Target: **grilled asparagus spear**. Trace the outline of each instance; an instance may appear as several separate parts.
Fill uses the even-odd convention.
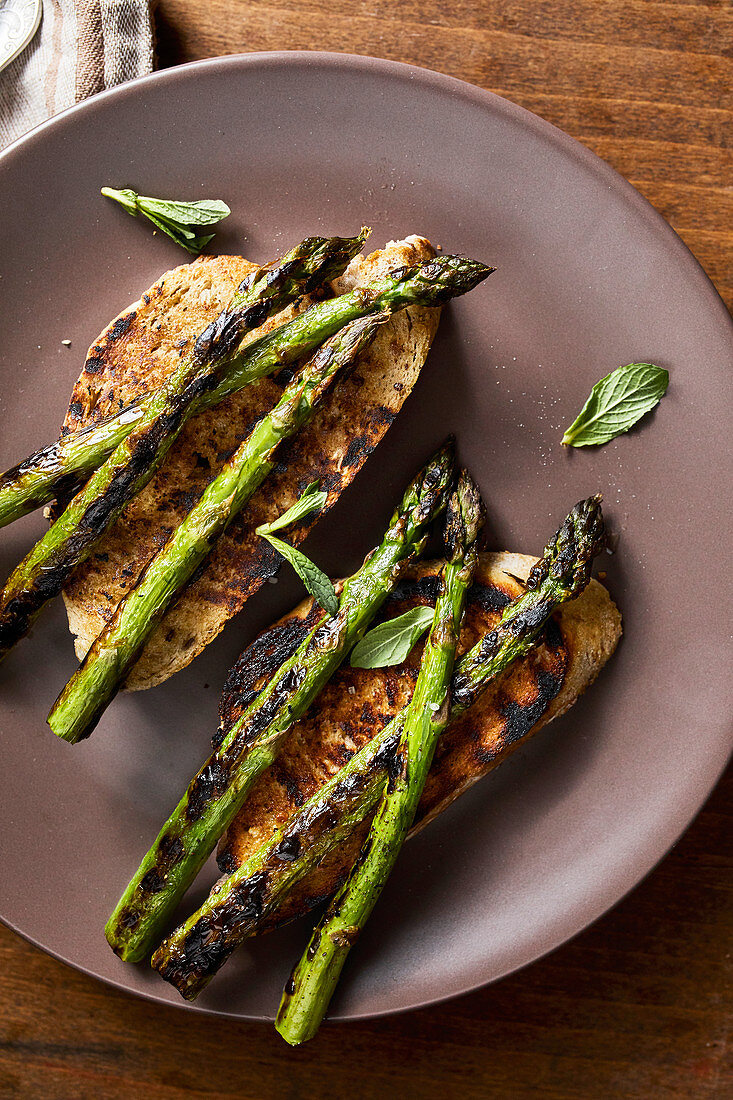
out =
[[[110,945],[122,958],[136,962],[148,956],[158,942],[175,906],[238,811],[257,776],[273,763],[292,725],[303,714],[365,629],[397,582],[401,566],[422,548],[429,522],[442,510],[453,471],[453,445],[449,442],[428,463],[409,486],[380,544],[342,587],[337,617],[323,617],[250,705],[192,781],[180,802],[168,819],[107,923],[105,932]]]
[[[229,362],[215,388],[204,395],[201,408],[211,407],[257,378],[272,372],[310,352],[350,321],[367,314],[386,310],[393,311],[412,305],[436,306],[471,290],[494,270],[478,262],[454,256],[441,256],[422,264],[392,272],[372,285],[317,304],[290,322],[242,349],[233,349]],[[132,431],[142,418],[151,395],[145,395],[116,415],[47,446],[0,476],[0,528],[84,482]],[[335,278],[349,261],[344,247],[344,262],[322,278]]]
[[[439,736],[447,724],[449,713],[449,689],[468,588],[471,584],[477,561],[475,541],[485,518],[479,491],[464,469],[448,504],[446,528],[446,563],[441,574],[431,630],[423,652],[421,667],[413,695],[406,711],[391,780],[381,800],[360,853],[343,887],[338,891],[314,931],[307,948],[286,986],[276,1021],[276,1029],[293,1046],[313,1037],[319,1028],[352,945],[356,942],[391,872],[414,819]]]
[[[310,419],[340,370],[354,361],[389,315],[383,313],[355,320],[328,341],[311,358],[295,379],[288,385],[274,409],[260,421],[211,482],[199,500],[118,605],[113,616],[98,635],[81,664],[59,696],[47,719],[55,734],[74,744],[89,736],[169,606],[213,548],[216,541],[275,466],[278,443],[294,434]]]
[[[187,999],[194,1000],[242,940],[257,933],[288,893],[373,811],[385,789],[389,772],[393,770],[405,716],[403,710],[276,832],[253,856],[215,886],[205,903],[162,943],[151,963]],[[507,607],[499,623],[459,661],[451,683],[451,720],[467,710],[493,678],[532,648],[555,609],[581,593],[589,581],[592,562],[603,546],[604,530],[599,496],[577,503],[547,546],[529,576],[525,592]]]
[[[229,306],[199,336],[190,355],[185,358],[159,390],[150,396],[132,429],[72,500],[59,518],[15,570],[0,597],[0,657],[27,632],[46,601],[58,594],[77,565],[84,561],[129,500],[147,484],[185,424],[216,386],[222,371],[246,334],[301,294],[341,271],[363,244],[365,231],[355,239],[308,238],[288,253],[278,267],[264,272],[256,272],[242,282]]]

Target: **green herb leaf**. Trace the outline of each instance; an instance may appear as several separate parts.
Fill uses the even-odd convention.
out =
[[[353,667],[369,669],[385,667],[403,662],[415,644],[432,623],[434,612],[432,608],[424,606],[418,606],[395,618],[385,621],[367,633],[353,649],[350,662]]]
[[[327,492],[318,490],[319,482],[315,481],[307,486],[296,503],[289,508],[276,520],[256,528],[256,533],[264,537],[273,532],[285,528],[300,519],[323,507],[327,499]]]
[[[146,196],[138,196],[138,206],[146,213],[152,212],[168,220],[187,225],[212,225],[227,217],[232,212],[227,204],[220,200],[201,200],[192,202],[164,200]]]
[[[168,200],[140,195],[129,189],[117,189],[104,187],[101,193],[117,202],[133,216],[142,214],[164,233],[182,247],[193,254],[197,254],[213,239],[213,234],[199,236],[189,227],[214,224],[231,214],[228,205],[220,200],[202,200],[191,202]]]
[[[331,581],[313,562],[302,553],[273,535],[263,532],[258,528],[257,530],[290,564],[299,576],[308,591],[325,611],[332,617],[338,613],[338,599]]]
[[[640,418],[657,405],[666,392],[670,377],[667,371],[651,363],[630,363],[615,370],[595,384],[590,395],[577,418],[566,431],[562,440],[563,444],[577,447],[602,444],[629,430]]]

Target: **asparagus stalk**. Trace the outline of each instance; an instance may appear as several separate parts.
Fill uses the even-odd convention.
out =
[[[471,290],[494,270],[478,262],[454,256],[441,256],[414,267],[398,269],[371,285],[314,305],[294,320],[243,348],[233,348],[227,366],[215,388],[204,395],[200,408],[211,407],[256,379],[308,353],[350,321],[370,313],[396,310],[411,305],[436,306]],[[116,415],[47,446],[0,476],[0,528],[83,483],[132,431],[144,414],[152,395],[145,395]],[[335,278],[345,264],[326,277]]]
[[[405,710],[399,713],[239,868],[216,884],[205,903],[164,941],[152,958],[152,965],[188,1000],[194,1000],[240,943],[262,929],[293,888],[373,813],[396,766],[396,755],[405,718]],[[466,711],[491,681],[516,659],[531,651],[551,615],[561,604],[578,596],[589,582],[592,561],[603,546],[604,531],[599,495],[579,503],[569,514],[530,573],[525,592],[506,608],[499,623],[459,660],[451,685],[450,720]]]
[[[361,933],[389,877],[412,824],[439,737],[448,722],[450,682],[467,593],[473,577],[477,559],[475,541],[484,520],[483,507],[479,491],[466,471],[462,471],[456,490],[449,501],[446,529],[447,562],[441,574],[431,631],[424,649],[420,671],[411,701],[407,706],[392,777],[377,809],[361,851],[344,885],[337,893],[314,930],[305,953],[294,970],[284,992],[275,1027],[289,1044],[296,1045],[314,1037],[326,1012],[348,954]]]
[[[118,605],[110,621],[102,629],[80,665],[59,696],[47,719],[55,734],[72,743],[88,737],[169,606],[213,548],[222,533],[275,466],[278,443],[294,434],[310,419],[340,370],[354,361],[389,315],[384,313],[357,319],[329,340],[312,357],[286,389],[273,410],[259,422],[204,491],[199,500]]]
[[[149,955],[159,940],[175,906],[242,805],[255,779],[274,762],[293,724],[306,711],[354,643],[358,640],[398,579],[402,565],[422,547],[430,521],[442,510],[453,470],[453,445],[449,442],[428,463],[408,488],[381,542],[343,587],[337,617],[323,617],[250,705],[197,774],[159,834],[107,923],[105,931],[109,943],[121,958],[137,962]]]
[[[150,396],[132,430],[74,497],[66,509],[15,570],[0,597],[0,658],[27,632],[47,600],[58,594],[76,566],[83,562],[129,500],[147,484],[189,418],[201,407],[204,397],[213,390],[228,359],[247,333],[312,286],[340,271],[363,244],[365,230],[358,239],[308,238],[289,252],[279,266],[264,272],[256,271],[241,284],[229,306],[198,336],[193,348],[159,390]]]

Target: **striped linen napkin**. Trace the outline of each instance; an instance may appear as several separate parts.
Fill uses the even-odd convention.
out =
[[[52,115],[96,93],[152,71],[154,62],[151,4],[148,0],[43,0],[43,14],[38,32],[23,53],[0,72],[0,149]]]

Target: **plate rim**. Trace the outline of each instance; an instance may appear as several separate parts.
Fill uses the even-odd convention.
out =
[[[174,84],[203,69],[272,68],[282,64],[316,66],[395,77],[409,84],[418,80],[438,90],[450,91],[482,109],[514,118],[519,124],[555,146],[618,193],[651,226],[663,234],[689,273],[714,309],[733,334],[733,317],[704,267],[660,212],[618,171],[581,142],[547,120],[507,98],[456,77],[429,68],[398,61],[345,52],[297,50],[282,50],[231,54],[192,61],[149,73],[97,94],[46,119],[0,151],[0,170],[27,147],[43,140],[46,131],[61,128],[81,114],[90,114],[108,101],[134,98],[140,88],[152,84]],[[377,1019],[438,1005],[477,991],[526,968],[572,940],[611,912],[656,869],[698,816],[728,766],[733,746],[688,820],[647,868],[612,902],[573,933],[533,952],[528,958],[470,985],[396,1008],[328,1015],[332,1023]],[[161,1005],[195,1014],[249,1022],[265,1022],[275,1018],[239,1012],[228,1012],[183,1001],[171,1001],[152,990],[133,989],[122,981],[104,976],[46,946],[0,915],[0,923],[52,958],[116,990]]]

